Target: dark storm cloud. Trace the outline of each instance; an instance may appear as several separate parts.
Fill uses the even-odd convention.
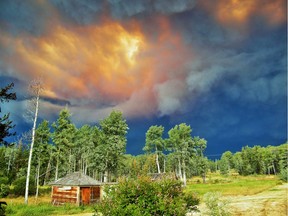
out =
[[[92,0],[68,0],[70,1],[64,0],[50,0],[50,1],[60,12],[60,14],[63,14],[65,18],[66,17],[67,21],[73,21],[79,24],[88,24],[95,23],[97,18],[99,18],[104,11],[104,2],[106,1],[96,0],[98,1]]]
[[[99,22],[102,16],[106,17],[110,15],[116,19],[124,19],[133,17],[137,17],[139,15],[143,15],[147,17],[149,15],[155,15],[159,14],[166,15],[183,12],[192,9],[195,5],[196,1],[192,0],[134,0],[132,5],[130,0],[111,0],[105,1],[101,0],[97,1],[91,0],[69,0],[71,1],[63,0],[50,0],[51,3],[66,17],[67,21],[74,22],[80,24],[90,24]]]
[[[147,14],[145,15],[154,14],[159,14],[166,15],[183,12],[184,11],[192,9],[195,5],[196,1],[192,0],[149,0],[151,1],[143,0],[134,0],[132,5],[129,0],[109,0],[109,7],[111,11],[112,16],[116,18],[125,18],[138,15],[141,14]]]
[[[47,8],[45,4],[38,1],[30,0],[12,0],[14,1],[8,0],[0,0],[0,26],[2,30],[6,30],[14,35],[24,32],[29,33],[35,35],[39,35],[43,33],[48,25],[49,21],[48,17],[51,11],[47,11]]]

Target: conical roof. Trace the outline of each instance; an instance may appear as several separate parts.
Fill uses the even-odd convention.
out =
[[[76,172],[69,174],[64,177],[57,180],[49,184],[51,185],[55,185],[70,186],[88,186],[101,185],[102,183],[80,172]]]

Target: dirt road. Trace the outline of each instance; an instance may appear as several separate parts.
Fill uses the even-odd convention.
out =
[[[288,215],[287,208],[288,188],[288,184],[283,184],[263,192],[255,195],[230,197],[228,199],[230,203],[232,215],[242,216],[284,216]]]
[[[262,192],[258,194],[245,196],[235,196],[225,197],[229,202],[229,209],[233,216],[288,216],[287,202],[288,200],[288,184],[283,184],[270,189],[266,191]],[[203,212],[205,211],[205,204],[200,204],[200,211]],[[202,215],[200,213],[193,215]]]

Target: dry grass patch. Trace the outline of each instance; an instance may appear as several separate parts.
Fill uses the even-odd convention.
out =
[[[222,195],[231,195],[235,196],[238,195],[251,195],[256,194],[274,187],[282,183],[274,176],[251,176],[247,177],[239,176],[226,177],[220,176],[213,176],[213,178],[210,178],[206,184],[200,183],[196,180],[199,183],[192,182],[190,181],[186,189],[187,191],[191,191],[197,193],[201,196],[208,192],[221,192]]]

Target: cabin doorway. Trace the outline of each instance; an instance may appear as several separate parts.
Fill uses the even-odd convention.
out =
[[[82,187],[81,190],[81,198],[82,204],[89,204],[90,202],[90,187]]]

